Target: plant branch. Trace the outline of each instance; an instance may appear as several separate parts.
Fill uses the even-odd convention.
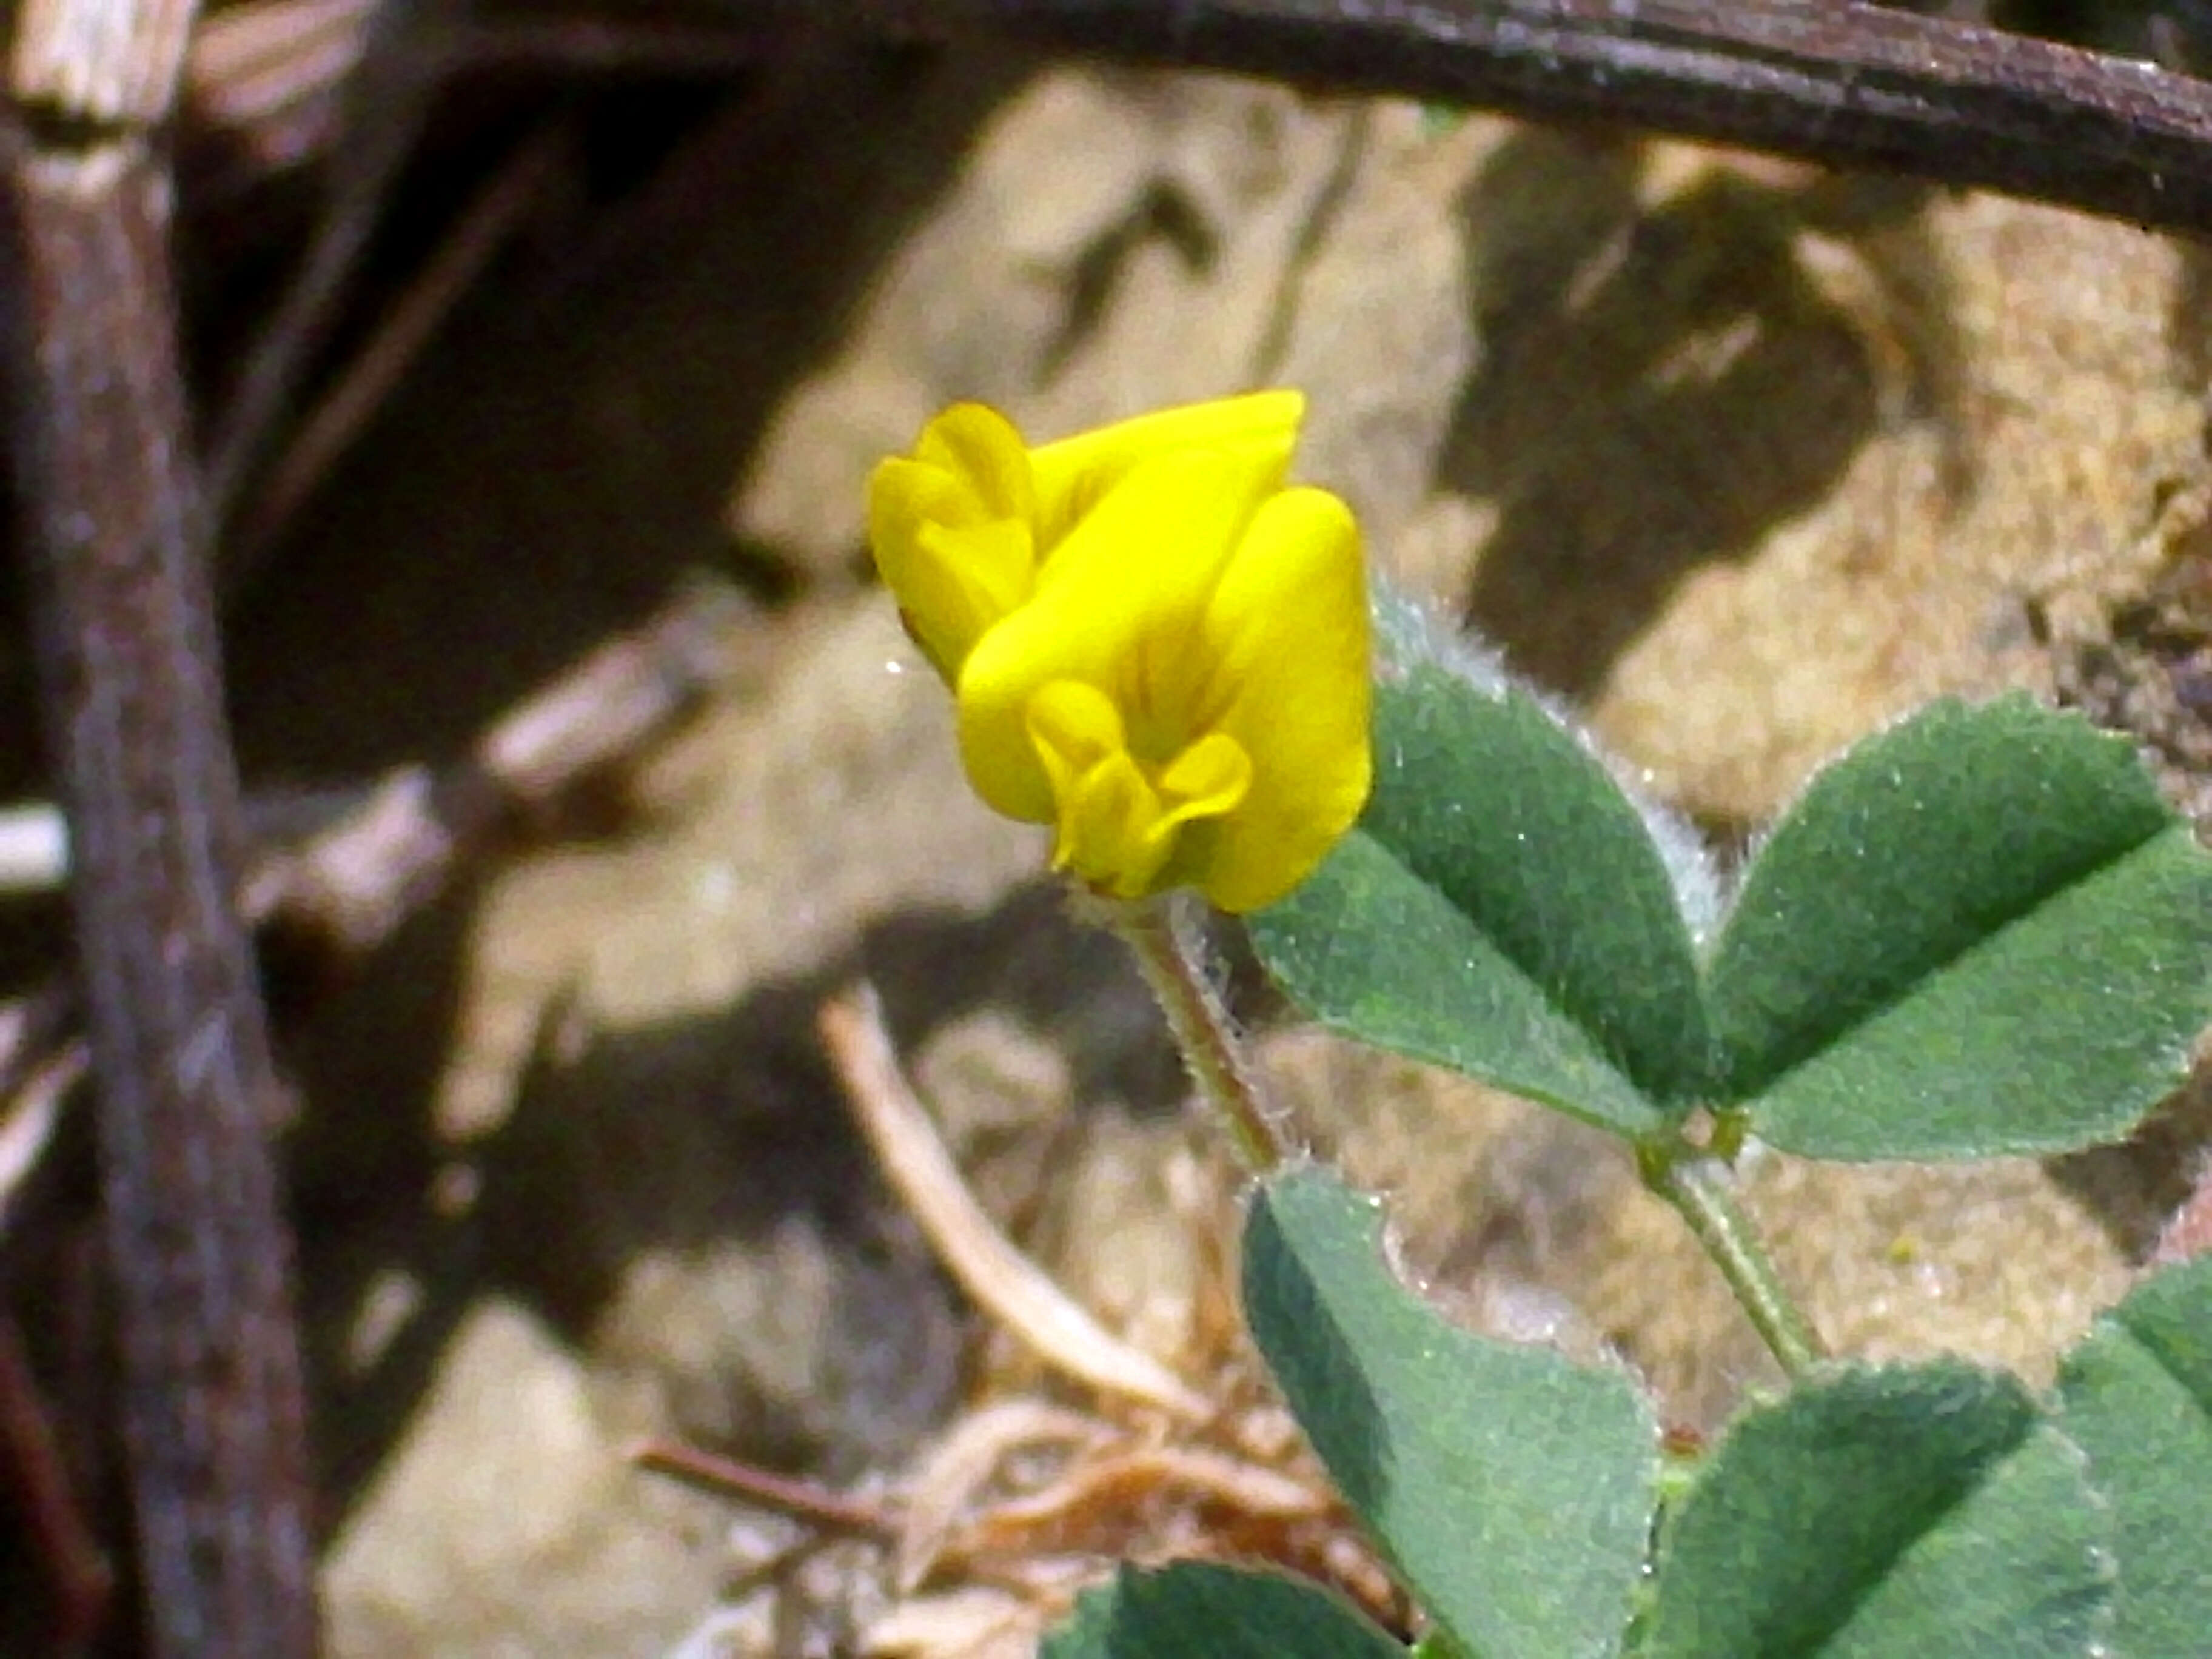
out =
[[[2159,228],[2212,233],[2212,86],[2188,76],[1998,30],[1847,0],[807,0],[808,13],[925,37],[989,33],[1127,60],[1254,74],[1335,92],[1388,93],[1540,118],[1650,129],[1950,185],[1992,188]],[[748,9],[788,8],[793,0],[750,0]]]
[[[227,1653],[306,1659],[318,1646],[304,1403],[291,1289],[292,1247],[271,1139],[277,1094],[264,1009],[234,886],[240,848],[238,784],[228,734],[169,256],[173,185],[153,135],[170,117],[195,8],[191,0],[33,0],[14,16],[4,160],[6,400],[44,725],[72,847],[70,894],[98,1093],[96,1121],[107,1246],[117,1288],[125,1435],[150,1651],[162,1659]]]
[[[1796,1378],[1826,1356],[1817,1334],[1782,1284],[1753,1226],[1740,1210],[1720,1176],[1718,1162],[1683,1146],[1638,1147],[1638,1164],[1646,1186],[1678,1212],[1715,1263],[1751,1322],[1787,1375]]]

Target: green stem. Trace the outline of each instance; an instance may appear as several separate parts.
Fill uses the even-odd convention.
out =
[[[1086,912],[1103,921],[1128,942],[1197,1085],[1225,1127],[1242,1160],[1255,1174],[1270,1174],[1285,1162],[1285,1148],[1267,1107],[1262,1085],[1249,1064],[1212,974],[1210,951],[1186,895],[1170,894],[1162,898],[1131,902],[1102,901]]]
[[[1753,1226],[1740,1209],[1719,1173],[1720,1164],[1690,1148],[1668,1146],[1640,1148],[1639,1164],[1645,1185],[1680,1214],[1718,1268],[1758,1332],[1789,1376],[1797,1377],[1824,1357],[1823,1346],[1810,1323],[1784,1287]]]

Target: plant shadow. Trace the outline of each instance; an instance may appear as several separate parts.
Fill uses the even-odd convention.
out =
[[[1586,697],[1700,566],[1747,561],[1778,527],[1830,495],[1871,437],[1916,421],[1954,430],[1959,375],[1949,286],[1935,245],[1917,221],[1927,191],[1898,182],[1757,171],[1716,161],[1654,201],[1655,148],[1554,131],[1528,131],[1509,138],[1456,204],[1464,230],[1480,368],[1463,386],[1434,471],[1437,487],[1489,506],[1496,519],[1466,601],[1466,620],[1504,646],[1519,670],[1570,696]],[[1947,441],[1944,489],[1954,502],[1972,487],[1960,447]]]

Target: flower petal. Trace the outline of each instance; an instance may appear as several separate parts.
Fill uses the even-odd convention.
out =
[[[1027,728],[1053,786],[1057,829],[1053,864],[1120,896],[1134,896],[1146,890],[1171,848],[1172,837],[1156,834],[1162,814],[1157,793],[1127,750],[1119,714],[1102,692],[1077,681],[1059,681],[1041,689],[1030,703]]]
[[[1033,584],[1035,561],[1028,526],[1017,520],[975,520],[959,483],[939,471],[904,458],[879,463],[870,480],[871,543],[879,574],[896,598],[909,633],[942,677],[951,682],[972,646],[986,630],[1027,599]]]
[[[1178,756],[1160,776],[1158,787],[1166,810],[1164,819],[1170,826],[1221,816],[1237,809],[1249,793],[1253,774],[1251,760],[1243,747],[1224,732],[1209,732]]]
[[[981,634],[1030,596],[1036,565],[1034,538],[1035,496],[1021,436],[1004,416],[981,404],[962,404],[947,410],[927,425],[911,457],[887,459],[874,470],[869,483],[870,542],[879,574],[896,598],[910,633],[939,672],[950,681]]]
[[[1180,872],[1163,880],[1163,872],[1180,865],[1185,827],[1231,812],[1248,792],[1253,769],[1241,747],[1222,733],[1210,733],[1181,754],[1156,778],[1128,752],[1120,714],[1103,692],[1079,682],[1058,680],[1039,690],[1028,706],[1028,732],[1051,782],[1058,818],[1054,865],[1118,897],[1133,899],[1186,879]]]
[[[1134,467],[1162,456],[1194,449],[1222,450],[1272,465],[1268,488],[1279,488],[1286,475],[1304,410],[1304,397],[1293,390],[1272,390],[1159,410],[1040,447],[1029,456],[1035,489],[1037,544],[1044,556]]]
[[[1198,650],[1212,664],[1220,708],[1212,723],[1251,756],[1252,785],[1238,809],[1218,823],[1201,885],[1210,901],[1226,912],[1243,912],[1270,904],[1309,874],[1332,845],[1357,821],[1370,787],[1371,641],[1359,534],[1348,507],[1328,491],[1301,488],[1277,493],[1261,507],[1211,599]]]
[[[980,403],[962,403],[946,409],[926,425],[915,448],[914,459],[946,472],[965,483],[984,516],[1034,521],[1037,509],[1030,453],[1017,427],[999,410]]]
[[[1109,757],[1127,752],[1123,724],[1111,701],[1096,688],[1076,681],[1061,680],[1042,686],[1031,698],[1025,711],[1025,725],[1057,798],[1065,800],[1077,781]]]
[[[1267,458],[1202,451],[1167,455],[1134,470],[1086,516],[1041,571],[1033,599],[988,632],[967,657],[957,683],[961,750],[969,780],[987,804],[1008,816],[1039,823],[1056,818],[1052,787],[1026,726],[1030,698],[1052,681],[1073,680],[1094,687],[1109,699],[1125,724],[1129,750],[1142,763],[1164,767],[1204,733],[1194,720],[1197,694],[1209,667],[1199,635],[1216,582],[1273,483]]]

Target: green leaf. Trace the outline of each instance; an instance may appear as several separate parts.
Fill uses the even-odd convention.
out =
[[[1633,1136],[1662,1127],[1668,1116],[1621,1074],[1591,1039],[1474,925],[1372,838],[1355,830],[1292,896],[1249,920],[1255,951],[1282,988],[1323,1026],[1370,1044],[1474,1077],[1624,1135]]]
[[[1045,1639],[1038,1659],[1407,1659],[1404,1648],[1337,1596],[1316,1586],[1278,1576],[1194,1563],[1178,1563],[1154,1571],[1122,1567],[1111,1584],[1084,1593],[1068,1622]]]
[[[1377,781],[1359,829],[1290,897],[1251,919],[1257,952],[1289,994],[1324,1024],[1352,1036],[1474,1076],[1626,1135],[1645,1133],[1675,1117],[1705,1093],[1710,1060],[1693,943],[1665,861],[1644,817],[1601,763],[1533,697],[1424,659],[1378,687],[1374,726]]]
[[[1265,1182],[1252,1205],[1244,1237],[1243,1300],[1253,1334],[1321,1461],[1431,1616],[1470,1655],[1571,1659],[1617,1653],[1644,1558],[1657,1474],[1656,1430],[1648,1401],[1623,1372],[1577,1366],[1551,1351],[1500,1343],[1459,1329],[1397,1281],[1382,1258],[1376,1206],[1320,1170],[1302,1170]]]
[[[2196,848],[2125,741],[2014,696],[1983,706],[1942,701],[1855,749],[1819,776],[1759,852],[1722,933],[1708,979],[1712,1027],[1723,1056],[1723,1102],[1749,1102],[1752,1128],[1771,1143],[1808,1157],[1931,1159],[2068,1150],[2120,1137],[2182,1079],[2190,1043],[2212,1007],[2212,861]]]
[[[1646,1659],[1767,1659],[1768,1656],[2034,1659],[2106,1652],[2112,1615],[2109,1518],[2089,1489],[2081,1452],[2045,1419],[2017,1378],[1948,1361],[1907,1367],[1840,1368],[1818,1373],[1779,1401],[1753,1407],[1733,1426],[1663,1529],[1652,1603],[1638,1652]]]
[[[2130,1659],[2193,1659],[2212,1638],[2212,1256],[2160,1273],[2106,1315],[2062,1363],[2059,1384],[2063,1426],[2089,1455],[2091,1480],[2114,1511],[2119,1580],[2114,1650]]]

